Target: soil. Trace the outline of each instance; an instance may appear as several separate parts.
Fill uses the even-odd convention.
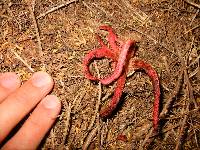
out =
[[[68,4],[61,0],[38,0],[34,1],[26,0],[0,0],[0,72],[14,71],[18,73],[24,82],[29,79],[33,72],[42,71],[46,71],[53,77],[55,84],[52,93],[57,95],[60,99],[62,103],[62,111],[52,129],[47,135],[40,146],[43,149],[194,149],[200,149],[200,115],[199,111],[200,101],[200,12],[200,4],[198,0],[112,0],[100,0],[96,1],[90,0],[82,0],[72,1]],[[112,96],[115,84],[107,86],[100,85],[98,82],[93,82],[85,78],[82,68],[82,61],[86,54],[93,49],[100,47],[94,34],[97,33],[106,41],[107,32],[98,30],[99,25],[110,25],[118,36],[124,40],[132,39],[136,41],[138,49],[134,57],[141,59],[151,64],[159,75],[161,88],[160,111],[161,115],[159,133],[154,133],[152,127],[153,94],[151,81],[144,72],[136,72],[131,76],[127,78],[120,105],[114,113],[108,119],[103,119],[99,117],[99,109],[109,101]],[[97,61],[90,66],[92,71],[97,75],[98,70],[101,77],[105,76],[112,72],[109,59],[102,59]]]

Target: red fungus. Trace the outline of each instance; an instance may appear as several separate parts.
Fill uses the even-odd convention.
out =
[[[107,105],[100,109],[100,116],[103,117],[108,117],[113,111],[117,106],[119,102],[122,95],[122,92],[125,85],[126,75],[128,71],[128,65],[130,64],[133,69],[138,70],[144,70],[150,78],[151,78],[154,90],[154,100],[153,121],[153,125],[155,130],[157,130],[158,126],[159,116],[159,111],[160,89],[158,76],[156,72],[151,66],[151,65],[141,60],[136,60],[129,62],[130,59],[132,55],[135,51],[135,48],[132,47],[135,46],[135,42],[133,40],[129,40],[125,42],[121,42],[117,37],[117,36],[113,31],[113,29],[109,26],[100,26],[99,28],[103,30],[105,30],[109,32],[108,37],[108,41],[111,47],[111,49],[108,48],[104,43],[101,38],[97,35],[97,39],[101,46],[101,48],[95,49],[89,52],[85,57],[83,61],[83,65],[85,77],[91,80],[97,80],[106,85],[111,83],[116,80],[117,80],[117,84],[112,98]],[[113,65],[114,72],[110,76],[106,77],[103,79],[99,79],[98,77],[94,77],[90,72],[89,67],[90,63],[97,58],[108,58],[112,60],[114,64]],[[117,41],[121,45],[117,46]]]

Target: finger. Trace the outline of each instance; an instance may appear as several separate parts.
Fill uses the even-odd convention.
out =
[[[13,92],[18,88],[20,87],[21,83],[21,82],[18,76],[14,73],[10,72],[8,72],[0,74],[0,105],[1,103],[7,96]]]
[[[45,97],[41,102],[36,108],[28,119],[22,127],[15,136],[4,145],[3,149],[18,149],[16,150],[36,149],[37,147],[40,143],[43,138],[54,122],[56,118],[59,113],[61,108],[61,104],[57,97],[53,95],[48,95],[50,96]]]
[[[24,118],[24,116],[34,108],[39,101],[43,98],[49,93],[53,86],[53,82],[50,76],[46,73],[42,72],[39,72],[34,74],[30,80],[29,80],[18,89],[14,93],[9,96],[1,103],[0,108],[0,119],[1,117],[0,126],[0,143],[16,125],[20,120]]]

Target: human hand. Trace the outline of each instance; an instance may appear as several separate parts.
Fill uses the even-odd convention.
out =
[[[61,104],[57,97],[53,95],[47,95],[53,87],[53,81],[51,77],[47,73],[43,72],[38,72],[33,74],[33,76],[26,82],[22,86],[20,80],[15,73],[4,73],[0,74],[0,144],[17,124],[32,110],[33,111],[23,125],[14,136],[10,139],[3,145],[2,149],[21,149],[19,150],[28,149],[36,149],[45,135],[51,127],[60,111],[61,107]]]

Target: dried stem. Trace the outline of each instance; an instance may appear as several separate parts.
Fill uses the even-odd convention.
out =
[[[36,20],[34,12],[35,4],[35,0],[33,0],[30,6],[29,7],[30,12],[33,22],[36,34],[38,45],[39,50],[39,54],[42,55],[42,45],[39,32],[38,24]]]
[[[101,104],[102,90],[102,86],[101,82],[99,82],[98,87],[99,91],[98,89],[99,93],[98,91],[98,101],[97,101],[95,113],[97,117],[97,122],[98,134],[97,138],[98,136],[98,140],[99,150],[101,146],[101,141],[100,126],[99,112],[100,102]],[[95,64],[95,68],[97,72],[98,78],[100,78],[100,72],[97,65],[96,61],[94,62]]]
[[[173,92],[169,98],[162,111],[160,114],[160,118],[165,118],[165,117],[169,111],[169,108],[173,100],[176,96],[178,93],[180,89],[183,77],[183,70],[180,71],[180,76],[178,77],[178,81],[177,81],[175,89],[174,88]]]
[[[184,119],[180,121],[183,121],[179,124],[181,124],[180,130],[179,128],[178,141],[177,139],[175,150],[177,150],[181,149],[182,143],[182,139],[185,131],[185,127],[188,116],[188,114],[185,114],[184,118],[182,118]],[[188,112],[189,110],[189,106],[190,102],[188,102],[187,105],[185,112]]]
[[[34,73],[34,70],[30,67],[32,66],[28,65],[28,63],[24,60],[22,58],[19,54],[12,49],[11,50],[11,51],[16,57],[18,59],[33,73]]]
[[[184,33],[185,34],[186,34],[194,30],[195,29],[199,28],[200,26],[200,24],[199,24],[195,26]]]
[[[78,92],[81,94],[77,94],[77,95],[74,100],[72,104],[73,113],[78,113],[76,112],[80,111],[80,107],[81,101],[84,97],[86,93],[86,91],[82,91],[84,92]]]
[[[96,104],[95,113],[92,118],[91,121],[90,126],[89,124],[88,131],[90,131],[91,130],[94,124],[96,117],[100,116],[99,115],[98,113],[99,111],[100,103],[102,95],[102,89],[101,85],[102,87],[101,82],[99,82],[98,89],[99,89],[98,92],[98,100]],[[96,61],[94,61],[95,68],[97,72],[98,76],[99,79],[100,77],[99,69],[98,69]]]
[[[98,131],[98,127],[96,126],[90,133],[86,139],[85,142],[82,147],[83,150],[87,150],[88,147],[95,136],[97,131]]]
[[[200,54],[194,61],[189,64],[189,67],[193,65],[197,62],[198,62],[200,58]]]
[[[187,95],[188,99],[187,104],[185,111],[185,112],[189,112],[189,107],[191,102],[193,102],[195,106],[195,108],[198,108],[198,104],[197,106],[196,102],[194,98],[193,91],[191,84],[189,80],[189,76],[188,76],[186,64],[184,60],[179,51],[177,51],[179,59],[180,59],[182,66],[184,70],[184,81],[187,87],[186,90]],[[182,143],[182,139],[185,132],[185,126],[188,118],[188,114],[185,114],[183,120],[181,120],[181,126],[179,130],[178,139],[176,143],[176,145],[175,149],[177,150],[181,148]]]
[[[64,1],[65,2],[61,4],[55,7],[54,7],[47,11],[43,13],[38,16],[37,15],[37,19],[41,18],[47,15],[48,14],[53,12],[68,5],[74,2],[79,1],[77,0],[71,0],[66,2]]]
[[[143,150],[143,149],[147,144],[148,143],[152,142],[150,140],[150,136],[151,138],[154,130],[153,127],[152,129],[151,127],[149,132],[146,136],[144,140],[141,145],[140,144],[139,150]]]
[[[70,102],[67,108],[66,116],[67,120],[65,122],[65,128],[63,136],[63,140],[61,145],[64,146],[64,144],[65,144],[69,129],[70,122],[71,118],[71,107],[72,109],[71,104]]]
[[[190,102],[193,102],[195,106],[195,108],[198,108],[198,106],[195,100],[193,93],[193,89],[191,84],[189,78],[187,71],[186,63],[184,62],[183,58],[178,50],[178,55],[181,62],[182,66],[184,70],[184,79],[186,83],[188,92],[188,95]]]
[[[193,6],[198,8],[199,9],[200,9],[200,5],[195,3],[188,0],[184,0],[185,2]]]

